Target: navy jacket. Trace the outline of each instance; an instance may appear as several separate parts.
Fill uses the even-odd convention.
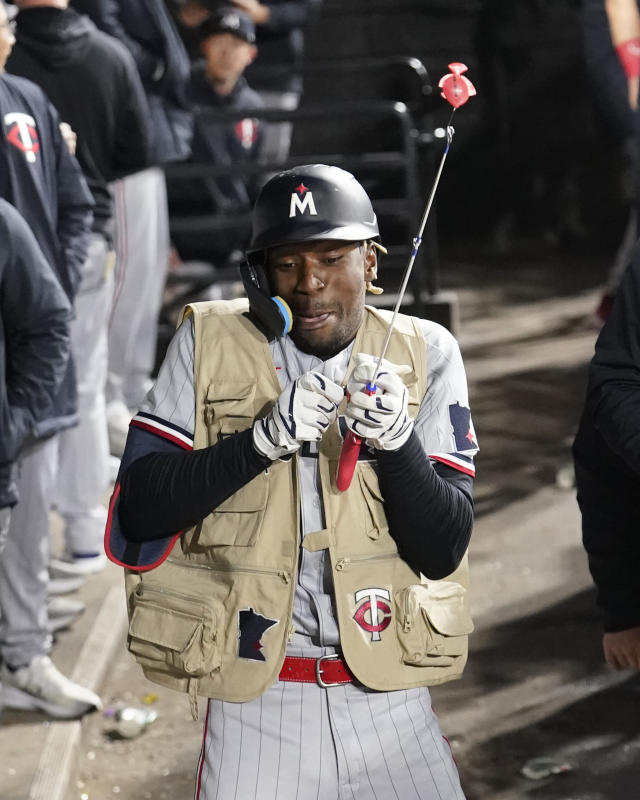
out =
[[[183,260],[201,260],[224,264],[232,252],[244,250],[248,240],[249,228],[248,216],[258,193],[260,182],[256,176],[241,173],[216,176],[204,174],[190,178],[177,178],[167,171],[167,183],[170,212],[175,216],[228,215],[229,223],[224,229],[216,228],[207,229],[197,228],[186,231],[174,230],[172,240]],[[206,78],[205,65],[199,61],[193,68],[189,96],[194,108],[194,132],[191,161],[199,164],[238,165],[259,160],[263,139],[261,122],[251,115],[251,111],[263,108],[263,102],[257,93],[250,88],[244,78],[239,79],[229,95],[220,95]],[[227,111],[247,111],[246,118],[229,120],[224,117]]]
[[[0,198],[0,336],[0,507],[15,504],[18,499],[11,468],[25,443],[36,433],[38,422],[49,415],[58,390],[64,378],[70,350],[70,332],[71,307],[52,269],[47,262],[27,224],[15,208]]]
[[[80,281],[82,266],[85,261],[91,229],[93,200],[78,163],[70,154],[59,130],[60,117],[38,86],[22,78],[2,73],[0,77],[0,123],[2,130],[0,141],[0,196],[15,206],[28,223],[47,261],[53,268],[68,298],[72,301]],[[37,425],[38,435],[48,435],[76,423],[77,398],[74,372],[70,360],[65,378],[49,416]]]
[[[193,125],[186,98],[190,66],[188,56],[163,0],[73,0],[71,4],[78,12],[88,15],[100,29],[120,40],[129,50],[133,56],[146,92],[151,116],[154,156],[154,163],[160,164],[187,159],[189,154]]]
[[[640,626],[640,248],[636,245],[633,258],[619,289],[611,312],[597,340],[595,354],[590,365],[586,404],[573,447],[576,472],[577,496],[582,514],[583,542],[589,558],[589,567],[598,590],[598,604],[603,609],[605,630],[614,631]]]
[[[73,9],[39,7],[22,10],[17,17],[17,40],[6,66],[8,72],[28,78],[40,86],[54,105],[65,122],[69,123],[77,135],[77,157],[94,198],[94,230],[107,234],[112,215],[112,201],[108,185],[112,180],[145,168],[150,162],[150,134],[147,101],[136,67],[128,50],[113,38],[98,30],[88,18],[77,14]]]

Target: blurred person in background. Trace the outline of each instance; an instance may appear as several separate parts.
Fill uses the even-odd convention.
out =
[[[603,615],[603,649],[606,662],[615,669],[640,669],[640,585],[637,574],[640,568],[639,512],[640,476],[640,246],[636,246],[629,266],[621,282],[611,309],[598,338],[590,366],[585,406],[573,446],[578,502],[582,516],[583,543],[588,556],[589,568],[597,589],[597,603]]]
[[[539,1],[485,0],[479,7],[476,17],[475,41],[480,76],[479,91],[484,97],[484,122],[488,151],[483,166],[496,190],[483,212],[492,211],[495,219],[486,222],[486,229],[492,229],[492,247],[505,254],[524,236],[534,236],[554,248],[581,247],[587,232],[583,217],[581,185],[590,153],[582,147],[590,122],[585,101],[586,85],[577,4],[574,0]],[[558,93],[558,86],[571,86],[570,92]],[[532,125],[532,109],[535,109],[535,121]]]
[[[248,16],[230,7],[222,7],[212,13],[199,29],[203,58],[193,65],[189,94],[194,110],[194,133],[191,161],[205,165],[209,163],[231,167],[260,159],[263,125],[253,117],[226,120],[207,112],[250,111],[264,107],[261,99],[242,76],[246,68],[256,57],[255,26]],[[241,255],[249,232],[236,222],[251,210],[258,188],[257,177],[239,172],[220,176],[204,175],[198,178],[172,179],[169,183],[169,207],[178,214],[224,214],[230,216],[227,228],[174,234],[173,241],[182,259],[202,260],[222,265]]]
[[[114,38],[98,30],[88,18],[67,7],[69,0],[14,0],[18,10],[15,46],[7,63],[7,71],[30,79],[40,86],[77,137],[76,155],[94,199],[94,219],[88,253],[74,306],[76,315],[72,327],[72,343],[78,383],[79,425],[61,433],[57,509],[65,524],[65,563],[53,561],[49,570],[54,577],[97,572],[106,564],[102,543],[106,514],[103,500],[109,484],[109,451],[105,402],[107,370],[107,325],[113,290],[113,207],[108,182],[146,167],[150,157],[147,102],[137,70],[129,51]]]
[[[254,0],[232,0],[231,4],[248,15],[256,26],[256,38],[259,54],[254,66],[248,71],[247,78],[263,99],[266,107],[292,111],[299,106],[303,90],[303,81],[301,71],[304,52],[305,28],[316,20],[321,10],[322,0],[275,0],[265,3]],[[265,125],[264,157],[267,162],[278,164],[288,157],[291,144],[293,125],[287,122]]]
[[[276,0],[267,3],[251,0],[168,0],[182,38],[192,60],[197,59],[199,50],[198,29],[216,8],[229,4],[250,17],[256,26],[259,58],[249,71],[248,78],[250,83],[260,94],[266,107],[293,112],[299,105],[303,89],[303,81],[301,71],[304,53],[305,28],[317,20],[323,0]],[[290,150],[293,125],[285,121],[266,124],[264,151],[266,161],[273,164],[279,164],[287,158]]]
[[[22,498],[11,514],[7,543],[0,566],[0,706],[40,710],[54,717],[77,717],[101,705],[100,699],[92,692],[66,679],[48,657],[52,641],[47,604],[50,543],[49,512],[55,492],[58,463],[58,434],[77,423],[77,403],[74,371],[70,359],[52,405],[31,431],[32,442],[21,458],[17,484],[18,495]],[[60,118],[40,88],[26,79],[6,74],[4,67],[16,39],[4,5],[0,2],[0,118],[3,132],[0,138],[0,195],[21,212],[71,304],[80,284],[91,232],[93,200],[81,171],[60,131]]]
[[[151,167],[117,181],[114,186],[116,229],[116,260],[114,302],[109,324],[109,366],[107,386],[107,412],[111,452],[118,457],[122,453],[131,416],[130,408],[137,408],[149,388],[155,361],[158,321],[169,263],[170,242],[166,184],[162,166],[167,163],[185,160],[191,154],[192,120],[186,96],[190,70],[189,58],[165,4],[156,0],[74,0],[71,4],[77,11],[88,15],[100,29],[120,40],[130,51],[136,64],[147,97],[152,143]]]
[[[3,243],[0,253],[0,483],[0,559],[8,537],[11,509],[19,500],[16,482],[16,466],[24,446],[32,436],[38,422],[48,413],[64,375],[69,354],[71,307],[56,277],[43,255],[28,226],[16,209],[0,198],[0,239]]]

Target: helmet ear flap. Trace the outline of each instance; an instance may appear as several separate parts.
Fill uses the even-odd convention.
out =
[[[264,327],[270,340],[285,335],[292,329],[292,313],[287,303],[279,296],[271,297],[269,287],[264,266],[256,262],[251,262],[247,260],[240,267],[240,273],[249,302],[250,309]]]

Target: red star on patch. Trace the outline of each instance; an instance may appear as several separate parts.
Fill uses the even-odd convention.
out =
[[[467,438],[471,444],[474,440],[473,434],[471,430],[470,428],[465,438]]]
[[[296,191],[301,195],[309,189],[302,183],[297,187],[296,186]]]

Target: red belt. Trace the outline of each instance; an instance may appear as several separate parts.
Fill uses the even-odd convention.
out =
[[[320,686],[326,688],[353,682],[354,678],[348,670],[346,665],[336,653],[316,658],[310,658],[291,656],[286,657],[279,675],[280,681],[289,681],[311,683],[316,683]]]

